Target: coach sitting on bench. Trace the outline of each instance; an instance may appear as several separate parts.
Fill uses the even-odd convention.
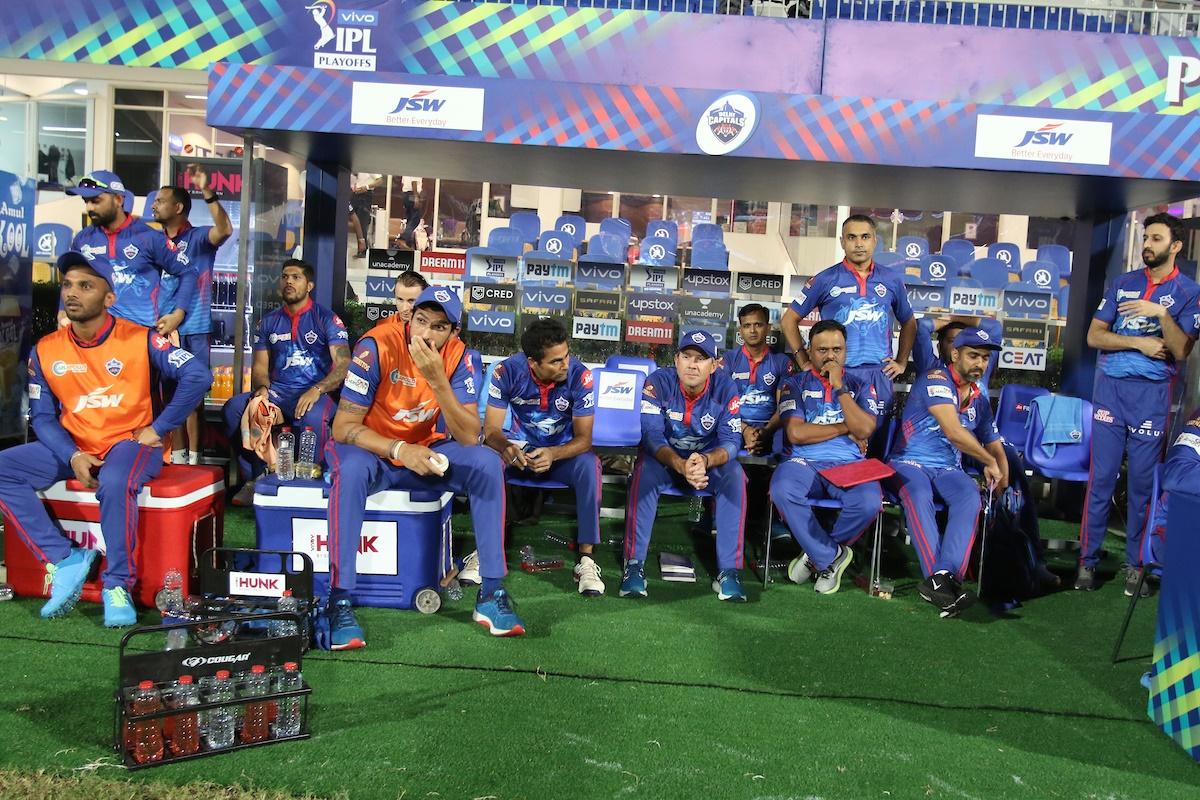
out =
[[[111,315],[108,310],[116,300],[112,282],[113,268],[104,256],[70,251],[57,260],[62,275],[61,302],[70,324],[41,338],[30,354],[28,385],[32,426],[39,440],[0,452],[0,509],[31,553],[46,565],[51,595],[40,611],[42,618],[58,617],[73,609],[99,551],[74,547],[53,522],[36,493],[63,479],[74,477],[89,488],[96,488],[107,559],[103,577],[104,625],[119,628],[137,622],[132,597],[138,530],[137,496],[145,484],[160,473],[163,463],[163,435],[177,428],[201,401],[212,380],[208,369],[189,352],[175,347],[153,330]],[[162,377],[178,383],[172,401],[155,417],[150,390]]]

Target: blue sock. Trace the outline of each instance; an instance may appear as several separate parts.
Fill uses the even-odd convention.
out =
[[[479,594],[479,598],[483,603],[490,599],[497,590],[503,588],[500,578],[491,578],[481,577],[481,586]]]

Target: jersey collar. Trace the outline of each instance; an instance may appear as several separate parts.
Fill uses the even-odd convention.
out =
[[[965,403],[960,402],[959,406],[960,410],[964,410],[970,406],[981,394],[981,390],[977,383],[971,382],[968,396]],[[960,379],[955,367],[951,363],[947,370],[956,389],[961,390],[963,383]]]
[[[549,403],[549,395],[558,384],[551,382],[543,382],[539,380],[534,372],[532,366],[527,362],[527,367],[530,378],[539,391],[539,406],[540,410],[544,410],[548,409]]]
[[[306,300],[304,304],[297,312],[293,313],[286,304],[282,305],[282,308],[287,316],[293,320],[297,319],[312,308],[313,302],[310,295]]]
[[[114,236],[130,226],[135,219],[135,215],[127,214],[124,221],[120,225],[115,228],[110,229],[105,227],[99,229],[109,236]]]
[[[175,251],[177,246],[176,243],[181,236],[193,227],[186,218],[173,238],[169,233],[168,235],[164,226],[163,231],[169,249]]]
[[[810,366],[809,370],[821,384],[824,390],[824,395],[826,400],[830,399],[832,395],[832,387],[829,381],[814,367]]]
[[[104,341],[115,326],[115,318],[107,312],[105,312],[105,321],[101,326],[92,340],[84,340],[76,336],[72,327],[68,326],[68,331],[71,338],[74,343],[81,347],[89,348],[97,346]]]
[[[866,277],[862,276],[852,264],[845,257],[842,262],[842,266],[853,276],[859,285],[860,295],[865,296],[867,289],[867,283],[872,276],[875,268],[873,257],[870,263]]]
[[[769,347],[765,347],[762,356],[756,361],[751,354],[746,345],[743,344],[741,350],[747,361],[749,370],[749,380],[752,385],[756,379],[756,373],[758,368],[764,363],[766,358],[770,351]]]

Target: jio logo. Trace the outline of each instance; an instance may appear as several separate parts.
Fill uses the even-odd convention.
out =
[[[909,258],[918,258],[921,254],[921,247],[916,243],[909,242],[905,247],[905,255]]]
[[[1049,286],[1051,282],[1051,275],[1049,271],[1044,269],[1037,269],[1033,276],[1034,283],[1039,286]]]
[[[946,265],[939,261],[935,261],[930,264],[929,269],[930,275],[935,278],[943,278],[946,274]]]

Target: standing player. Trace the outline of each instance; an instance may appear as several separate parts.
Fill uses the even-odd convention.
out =
[[[977,529],[980,497],[978,485],[961,468],[962,455],[970,456],[983,465],[984,479],[999,492],[1007,486],[1007,464],[988,402],[977,385],[999,343],[981,328],[967,328],[955,335],[951,365],[930,370],[916,379],[904,407],[898,448],[889,462],[897,474],[890,480],[899,495],[925,578],[918,588],[921,598],[937,607],[943,617],[955,615],[973,603],[976,597],[961,586]],[[940,498],[947,508],[946,530],[939,535],[935,513],[935,498]]]
[[[196,291],[196,267],[180,262],[169,248],[164,237],[141,220],[126,213],[125,203],[134,197],[115,173],[97,170],[81,179],[75,187],[67,189],[67,193],[82,197],[91,224],[74,236],[70,249],[89,255],[101,255],[107,258],[113,269],[112,286],[116,299],[110,310],[111,314],[154,329],[165,336],[176,330],[183,321]],[[160,278],[163,271],[178,277],[179,285],[169,309],[160,300]]]
[[[781,424],[777,406],[780,388],[787,377],[792,374],[792,361],[785,354],[771,352],[766,340],[770,329],[768,310],[760,304],[751,303],[738,310],[739,331],[744,343],[742,348],[724,353],[721,367],[733,381],[740,393],[742,428],[744,447],[748,452],[760,455],[770,451],[775,432]]]
[[[342,386],[350,359],[348,332],[339,317],[329,309],[313,302],[310,296],[314,286],[314,272],[312,266],[295,258],[284,262],[278,283],[284,305],[262,317],[253,334],[252,390],[230,398],[222,409],[227,431],[235,442],[251,478],[232,500],[235,505],[252,505],[254,481],[266,466],[254,453],[241,447],[239,432],[242,417],[252,396],[264,397],[281,410],[286,424],[300,428],[311,427],[317,435],[317,453],[319,457],[329,436],[329,426],[336,409],[330,394]]]
[[[770,494],[804,553],[789,564],[788,578],[797,583],[805,583],[816,573],[816,591],[825,595],[838,591],[843,574],[853,558],[850,546],[881,511],[882,497],[879,482],[872,481],[846,489],[839,488],[820,475],[821,470],[864,458],[859,442],[866,442],[876,428],[876,418],[858,379],[844,373],[845,328],[835,320],[821,320],[810,331],[808,355],[810,369],[785,381],[781,394],[780,413],[786,429],[788,460],[779,465],[771,481]],[[842,501],[835,525],[829,531],[819,522],[807,500],[829,498]]]
[[[1197,337],[1197,315],[1193,303],[1199,290],[1195,282],[1180,273],[1174,262],[1183,245],[1183,221],[1169,214],[1156,214],[1145,220],[1142,257],[1145,269],[1120,275],[1108,287],[1088,330],[1087,344],[1100,351],[1093,400],[1094,405],[1091,456],[1086,504],[1080,530],[1080,564],[1074,588],[1082,591],[1096,588],[1095,571],[1107,526],[1109,509],[1123,457],[1128,457],[1126,563],[1126,586],[1136,586],[1141,544],[1145,526],[1154,468],[1163,454],[1173,384]]]
[[[847,332],[846,370],[865,384],[876,416],[882,416],[889,410],[893,394],[893,382],[906,368],[916,333],[916,323],[900,273],[874,264],[873,255],[876,245],[875,221],[864,215],[850,215],[842,225],[841,243],[845,254],[844,260],[812,277],[782,317],[780,327],[802,370],[809,368],[799,328],[800,320],[816,308],[823,319],[834,319],[842,323]],[[897,353],[892,357],[892,337],[893,319],[901,324]]]
[[[49,517],[37,492],[72,476],[89,488],[96,488],[108,564],[102,575],[105,626],[124,627],[137,622],[130,592],[137,578],[138,497],[143,486],[162,471],[162,437],[180,424],[210,386],[211,374],[192,354],[177,348],[152,330],[112,316],[108,310],[116,302],[112,267],[103,255],[70,251],[58,259],[58,269],[63,273],[60,294],[69,324],[40,339],[29,359],[29,395],[32,425],[38,440],[0,452],[0,509],[26,547],[46,565],[50,596],[41,610],[41,617],[58,617],[75,605],[99,551],[74,547]],[[178,382],[174,399],[157,414],[151,400],[156,373]]]
[[[555,318],[540,318],[528,326],[521,336],[522,353],[514,354],[496,366],[488,392],[488,405],[484,426],[485,443],[501,453],[510,475],[528,480],[546,479],[566,484],[574,490],[578,518],[577,561],[573,572],[581,595],[598,596],[605,592],[599,569],[592,556],[594,546],[599,543],[600,485],[600,461],[591,451],[594,410],[592,372],[569,353],[567,329]],[[511,443],[502,428],[506,413],[511,406],[515,430],[512,435],[527,446]],[[469,555],[463,571],[477,569],[477,553]]]
[[[634,465],[629,492],[632,505],[627,514],[624,550],[625,566],[619,596],[646,597],[645,564],[660,495],[669,483],[686,490],[711,490],[715,497],[718,575],[712,586],[720,600],[746,602],[738,571],[742,566],[746,503],[746,477],[736,457],[742,443],[739,393],[727,375],[715,369],[719,341],[713,334],[698,329],[683,332],[674,366],[657,370],[647,378],[641,403],[642,447]]]
[[[500,581],[507,573],[503,540],[505,509],[502,460],[493,449],[477,445],[480,431],[476,377],[461,340],[453,335],[461,320],[462,304],[456,293],[445,287],[431,286],[418,297],[411,324],[394,317],[374,327],[357,343],[334,423],[334,438],[325,451],[333,475],[330,502],[330,625],[333,650],[363,647],[367,643],[352,608],[357,579],[356,558],[368,494],[388,488],[415,491],[459,492],[468,495],[482,578],[473,618],[495,636],[519,636],[526,631]]]
[[[397,277],[394,286],[394,297],[397,315],[401,321],[406,323],[411,321],[413,307],[416,299],[429,285],[425,278],[415,271],[407,270]]]
[[[186,189],[176,186],[163,186],[158,192],[152,205],[153,217],[162,225],[168,247],[182,264],[192,266],[196,272],[196,286],[192,301],[178,330],[181,346],[208,367],[210,352],[212,273],[217,250],[233,233],[232,223],[220,203],[218,195],[208,189],[208,174],[197,169],[193,175],[193,184],[200,190],[213,218],[213,226],[194,227],[188,222],[193,200]],[[198,464],[202,447],[200,428],[201,415],[194,409],[175,443],[177,463]],[[162,279],[164,301],[168,296],[173,304],[179,279],[166,274]],[[188,445],[180,460],[180,445],[184,444],[183,433]]]

